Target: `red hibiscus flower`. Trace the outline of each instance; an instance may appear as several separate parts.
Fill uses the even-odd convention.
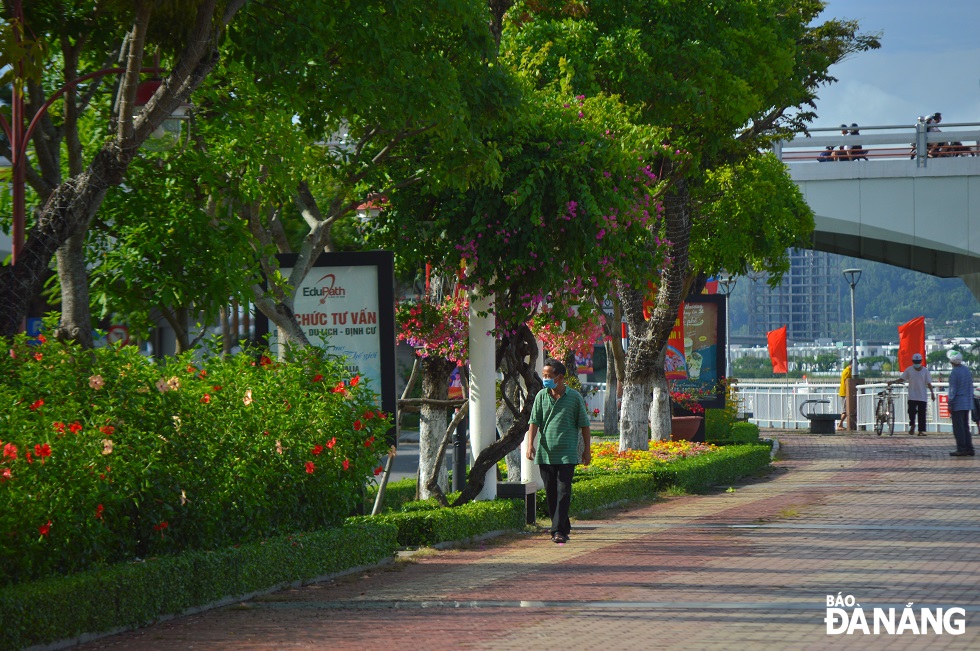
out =
[[[333,387],[331,391],[334,393],[346,394],[347,392],[346,388],[342,380]]]
[[[193,374],[197,372],[197,370],[194,366],[190,365],[189,364],[186,368],[186,372],[190,374]]]
[[[200,401],[205,404],[209,403],[211,399],[209,394],[205,393],[202,397]]]
[[[207,373],[206,369],[201,369],[200,373],[199,374],[199,378],[203,378],[206,377]]]
[[[100,427],[100,431],[104,434],[108,436],[113,434],[115,429],[114,426],[108,425]]]
[[[366,410],[362,415],[363,420],[369,420],[374,417],[374,413],[370,410]]]
[[[355,431],[359,431],[363,429],[364,427],[363,423],[359,420],[355,420],[353,424],[353,428]]]
[[[4,468],[0,473],[0,483],[2,483],[12,479],[12,471],[8,468]]]
[[[358,375],[357,375],[350,380],[350,386],[352,387],[357,387],[360,381],[360,376]]]
[[[4,446],[3,453],[3,457],[8,458],[12,460],[16,460],[18,455],[18,450],[17,446],[12,443],[8,443]]]
[[[50,444],[46,443],[42,445],[39,444],[35,445],[34,449],[36,457],[43,459],[51,456],[51,450],[49,445]]]
[[[213,391],[216,392],[220,391],[223,388],[219,385],[214,385],[212,388]]]
[[[38,399],[29,406],[29,410],[35,411],[45,404],[43,399]]]
[[[168,521],[163,521],[155,525],[153,525],[153,529],[160,532],[161,538],[162,540],[164,537],[163,531],[169,527]]]
[[[315,470],[315,464],[311,461],[309,461],[305,463],[305,467],[306,473],[311,474],[313,474]]]
[[[100,520],[103,519],[103,514],[104,508],[102,504],[98,504],[96,508],[96,511],[95,518]]]
[[[377,411],[376,412],[376,417],[380,419],[385,419],[386,415],[384,411],[379,410]]]
[[[312,380],[314,383],[319,382],[323,379],[323,375],[318,373],[314,376]]]
[[[52,525],[52,521],[48,519],[47,523],[38,527],[39,533],[41,536],[45,536],[49,535],[50,529]]]
[[[69,425],[69,429],[72,434],[76,434],[81,431],[82,431],[83,427],[78,420]]]
[[[374,475],[376,476],[380,475],[383,471],[383,467],[384,466],[380,465],[374,469]]]
[[[317,444],[311,449],[311,453],[316,456],[322,453],[324,449],[323,445]]]
[[[350,460],[345,458],[345,459],[342,464],[342,466],[345,471],[349,469],[350,465]]]
[[[42,334],[37,335],[37,341],[42,344],[46,343],[47,341],[46,337]]]
[[[30,450],[25,450],[25,460],[30,464],[34,463],[33,462],[33,458],[31,453]]]
[[[336,444],[336,437],[331,438],[326,444],[327,449],[333,449]],[[16,447],[15,449],[15,454],[16,452]]]
[[[64,435],[66,426],[63,422],[57,421],[52,424],[54,430],[60,434]]]
[[[259,361],[259,365],[262,366],[266,366],[271,364],[272,360],[268,357],[264,355],[260,357]]]
[[[367,447],[371,447],[376,437],[372,436],[371,436],[364,442],[364,446]]]
[[[44,356],[40,353],[36,353],[32,356],[38,361],[41,361],[43,357]]]

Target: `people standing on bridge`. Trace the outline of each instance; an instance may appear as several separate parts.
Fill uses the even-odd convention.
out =
[[[839,395],[842,403],[841,418],[838,428],[840,430],[848,429],[848,419],[847,390],[847,382],[852,373],[851,364],[847,363],[842,371],[840,380],[839,391]]]
[[[850,155],[847,146],[842,143],[834,153],[834,160],[839,161],[850,161]],[[841,136],[847,136],[850,134],[847,124],[841,124]]]
[[[919,352],[912,355],[912,365],[905,369],[899,378],[889,382],[887,384],[908,383],[908,395],[909,435],[916,435],[916,420],[918,423],[918,436],[925,436],[927,399],[926,394],[927,387],[932,400],[936,399],[929,369],[923,365],[923,357]]]
[[[867,155],[867,150],[865,150],[861,144],[855,144],[847,146],[849,160],[868,160]],[[860,135],[856,122],[851,124],[850,136],[856,136]]]
[[[948,392],[948,402],[957,449],[949,454],[954,457],[975,456],[969,419],[971,410],[973,406],[973,396],[974,392],[972,375],[967,367],[962,364],[963,358],[959,350],[950,350],[946,355],[953,366],[949,377]]]
[[[827,145],[825,150],[820,153],[817,158],[818,162],[836,162],[835,149],[833,145]]]
[[[569,511],[574,470],[577,464],[590,465],[591,458],[590,422],[583,397],[565,384],[566,368],[560,361],[546,358],[542,372],[544,387],[535,397],[532,407],[528,437],[527,458],[538,464],[545,487],[549,515],[552,519],[550,530],[553,542],[562,544],[568,541],[570,532]],[[579,447],[580,433],[584,443],[584,448],[580,458]],[[535,447],[535,439],[539,429],[541,434],[537,451]]]

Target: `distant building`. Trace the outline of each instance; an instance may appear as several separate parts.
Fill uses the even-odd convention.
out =
[[[790,267],[777,288],[770,288],[767,283],[768,274],[751,275],[748,281],[748,322],[750,335],[763,335],[767,332],[787,325],[787,338],[792,341],[813,341],[817,339],[839,337],[842,320],[849,321],[850,314],[842,314],[842,301],[847,285],[841,276],[840,257],[824,252],[793,248],[789,251]]]

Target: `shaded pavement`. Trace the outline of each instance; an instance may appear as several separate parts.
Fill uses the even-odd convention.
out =
[[[420,552],[387,565],[334,580],[270,594],[236,605],[97,640],[79,648],[125,650],[218,649],[250,650],[297,649],[542,649],[980,649],[980,489],[980,458],[951,458],[952,435],[878,437],[868,433],[819,435],[779,432],[780,454],[770,475],[707,495],[671,497],[646,506],[606,513],[602,519],[574,521],[570,544],[555,545],[545,532],[509,535],[455,550]],[[873,607],[897,609],[896,624],[909,601],[918,620],[921,608],[965,609],[965,632],[960,635],[928,633],[827,635],[826,597],[852,594],[871,622]]]

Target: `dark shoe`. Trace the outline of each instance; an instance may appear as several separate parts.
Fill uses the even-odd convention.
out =
[[[567,542],[567,537],[560,533],[555,533],[552,539],[554,543],[563,544]]]
[[[955,451],[948,454],[953,457],[958,457],[975,456],[975,452]]]

